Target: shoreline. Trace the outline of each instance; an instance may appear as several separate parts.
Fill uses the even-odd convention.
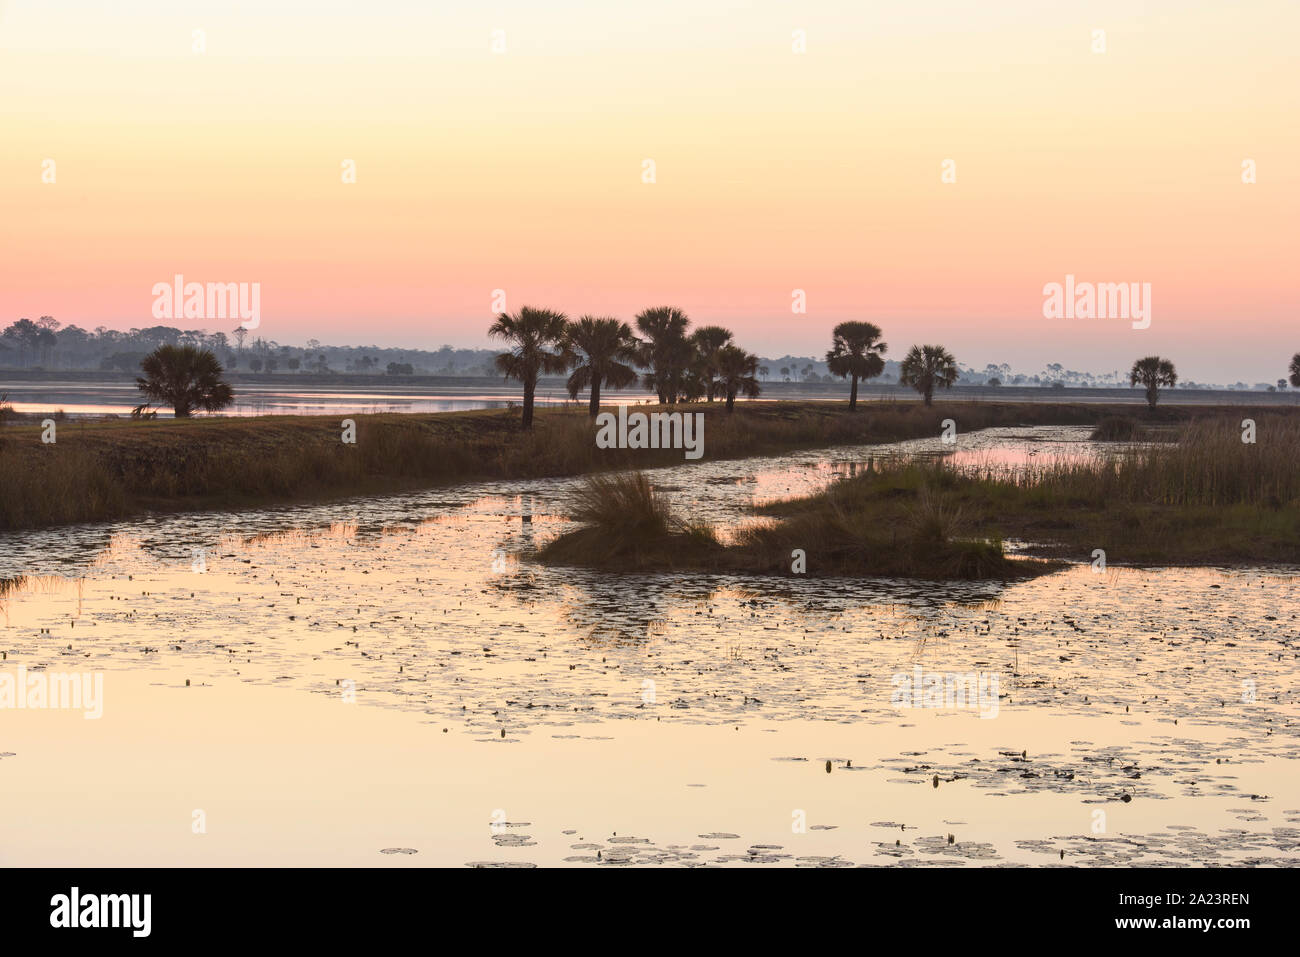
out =
[[[341,419],[330,416],[198,417],[188,420],[68,420],[58,423],[55,444],[43,444],[40,422],[13,422],[0,426],[0,531],[119,520],[149,513],[259,507],[328,501],[361,495],[394,494],[471,480],[566,477],[601,472],[655,468],[684,462],[682,450],[598,449],[595,424],[582,409],[538,408],[535,430],[524,431],[514,410],[349,415],[356,425],[354,445],[342,442]],[[675,411],[705,414],[704,462],[848,445],[886,443],[939,435],[944,419],[954,419],[961,433],[999,426],[1092,425],[1109,416],[1135,413],[1134,407],[1097,404],[935,402],[864,403],[851,414],[845,401],[741,402],[730,415],[721,402],[674,406]],[[1141,416],[1142,422],[1173,424],[1225,413],[1216,406],[1163,406]],[[1279,410],[1262,408],[1257,413],[1277,415]],[[663,410],[647,404],[638,410]]]

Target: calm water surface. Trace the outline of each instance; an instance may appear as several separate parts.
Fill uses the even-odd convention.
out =
[[[485,390],[480,385],[431,388],[401,385],[400,381],[364,387],[353,386],[337,387],[314,386],[290,387],[244,382],[236,382],[234,403],[220,414],[224,416],[299,415],[337,415],[383,413],[442,412],[505,407],[522,404],[521,392],[507,383]],[[4,382],[0,372],[0,393],[17,412],[32,414],[53,413],[60,410],[72,416],[129,416],[133,408],[141,403],[140,394],[132,382]],[[643,403],[653,398],[649,392],[616,390],[605,394],[604,404]],[[538,405],[559,405],[571,402],[565,390],[541,384],[535,397]],[[172,417],[170,409],[157,409],[160,418]]]
[[[917,865],[1300,864],[1300,787],[1296,687],[1300,608],[1294,568],[1093,570],[1088,558],[1058,574],[1012,585],[653,574],[618,577],[531,564],[527,551],[568,528],[562,504],[576,480],[492,482],[308,507],[165,517],[0,537],[0,576],[31,575],[0,601],[0,667],[104,673],[104,717],[52,710],[0,710],[0,864],[495,864],[913,866]],[[749,504],[809,492],[900,446],[853,448],[653,470],[653,481],[694,516],[727,527],[746,520]],[[1005,465],[1091,454],[1084,429],[1036,427],[901,444],[906,451]],[[894,676],[922,673],[982,673],[999,681],[995,708],[898,708]]]

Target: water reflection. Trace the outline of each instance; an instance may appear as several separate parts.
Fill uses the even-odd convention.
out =
[[[628,861],[794,860],[779,848],[752,853],[700,834],[730,833],[775,846],[789,840],[788,808],[807,803],[810,767],[827,781],[816,794],[829,823],[839,825],[794,853],[843,861],[1023,862],[1064,851],[1090,863],[1279,860],[1295,857],[1296,784],[1300,602],[1294,569],[1070,569],[1057,575],[1010,584],[656,574],[609,576],[597,570],[537,567],[520,555],[568,528],[561,505],[576,479],[490,483],[295,508],[155,517],[105,528],[73,528],[5,536],[0,556],[3,667],[75,666],[108,672],[109,719],[125,697],[151,703],[140,723],[165,726],[177,718],[175,699],[155,699],[148,688],[274,689],[284,712],[223,710],[221,721],[255,753],[264,729],[291,722],[307,746],[314,732],[299,722],[303,698],[336,702],[346,680],[363,706],[412,718],[394,732],[406,754],[426,752],[437,736],[439,781],[392,785],[465,800],[447,820],[501,806],[500,794],[474,792],[474,781],[491,776],[523,812],[539,808],[581,829],[611,806],[661,831]],[[653,482],[697,517],[726,527],[745,520],[747,505],[774,494],[805,494],[885,453],[879,446],[654,470]],[[996,674],[1002,695],[997,721],[959,713],[900,712],[891,700],[891,677],[919,666],[927,671]],[[557,823],[526,846],[502,849],[483,835],[453,862],[578,858]],[[564,768],[564,793],[604,795],[598,802],[551,807],[528,767]],[[1103,805],[1138,843],[1084,840],[1094,804]],[[1039,444],[1087,448],[1086,431],[1041,430]],[[431,833],[423,849],[461,847],[459,823]],[[37,730],[31,750],[62,754],[76,742]],[[711,823],[687,788],[698,783],[719,795]],[[35,777],[4,777],[6,795],[38,793]],[[933,839],[945,820],[965,821],[955,845]],[[103,788],[131,794],[137,786],[107,769]],[[997,449],[995,438],[971,436],[959,452]],[[332,819],[321,826],[356,837],[352,822]],[[601,790],[624,776],[638,794]],[[373,847],[416,845],[402,832]],[[178,756],[164,751],[156,765],[174,769]],[[780,802],[785,820],[772,824],[770,801]],[[602,854],[626,845],[601,837]],[[248,755],[230,758],[236,777]],[[617,756],[599,746],[615,737]]]

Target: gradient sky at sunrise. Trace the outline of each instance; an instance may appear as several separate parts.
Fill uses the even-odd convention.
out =
[[[1300,200],[1300,4],[1287,0],[1232,3],[1028,0],[786,3],[665,0],[646,5],[602,2],[100,2],[0,0],[0,324],[45,314],[88,328],[151,326],[152,285],[182,272],[188,280],[261,282],[263,335],[282,343],[483,346],[494,288],[506,289],[507,302],[622,316],[661,302],[733,328],[744,345],[764,355],[824,353],[834,323],[856,317],[880,323],[895,359],[913,342],[942,341],[968,366],[1002,361],[1032,373],[1048,362],[1104,373],[1155,351],[1174,359],[1184,377],[1214,381],[1274,381],[1300,346],[1294,258]],[[1143,331],[1122,320],[1045,320],[1042,288],[1070,272],[1080,280],[1151,282],[1154,321]],[[794,288],[807,290],[808,314],[791,314]],[[1242,183],[1242,160],[1256,161],[1258,183]],[[942,160],[956,161],[956,184],[941,183]],[[806,30],[807,53],[792,53],[793,30]],[[1093,29],[1106,30],[1106,53],[1092,53]],[[343,160],[356,161],[357,183],[342,183]],[[657,183],[641,182],[645,158],[656,161]],[[56,183],[41,183],[44,159],[56,161]],[[505,31],[506,53],[492,52],[493,30]],[[193,30],[204,30],[206,53],[193,53]]]

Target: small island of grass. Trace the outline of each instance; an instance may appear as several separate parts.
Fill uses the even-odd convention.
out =
[[[758,510],[772,521],[742,529],[725,544],[713,529],[678,519],[642,475],[599,476],[587,481],[570,515],[583,525],[540,549],[537,558],[544,563],[589,565],[616,570],[688,569],[751,574],[797,574],[795,550],[802,550],[807,575],[956,579],[1007,579],[1046,573],[1061,567],[1058,560],[1093,561],[1099,548],[1112,565],[1217,565],[1300,562],[1300,421],[1278,413],[1253,420],[1249,433],[1230,418],[1195,421],[1180,428],[1173,441],[1137,446],[1080,462],[1055,462],[1011,471],[951,466],[940,460],[903,459],[881,461],[813,496],[770,504]],[[1024,542],[1020,558],[1004,554],[1004,540]]]
[[[1059,563],[1007,557],[1000,540],[964,536],[964,519],[940,497],[921,494],[906,510],[905,520],[892,527],[878,524],[869,500],[852,494],[852,483],[840,483],[821,495],[789,504],[797,510],[786,519],[742,529],[731,543],[724,543],[712,527],[683,519],[653,487],[642,472],[590,476],[570,500],[570,516],[582,525],[545,545],[536,555],[545,564],[590,566],[612,571],[693,571],[757,575],[800,574],[866,577],[905,577],[931,579],[1018,579],[1057,570]]]

